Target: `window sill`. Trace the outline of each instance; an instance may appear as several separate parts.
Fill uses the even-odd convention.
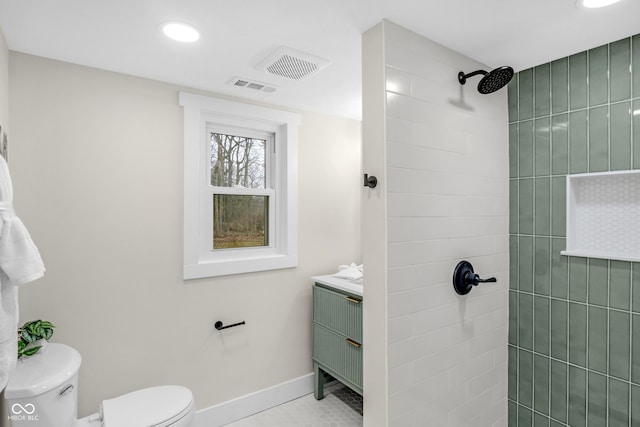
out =
[[[238,258],[231,260],[203,260],[196,264],[185,264],[183,270],[183,275],[185,280],[247,273],[280,269],[293,268],[297,266],[298,260],[297,255],[280,255],[263,256],[252,258]]]

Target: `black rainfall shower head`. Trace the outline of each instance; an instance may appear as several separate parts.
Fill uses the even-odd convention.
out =
[[[466,74],[463,71],[459,72],[458,77],[460,84],[465,84],[467,78],[480,74],[485,75],[480,81],[478,85],[478,91],[482,94],[487,94],[492,93],[500,89],[509,83],[514,74],[513,68],[508,66],[503,66],[488,72],[483,70],[479,70]]]

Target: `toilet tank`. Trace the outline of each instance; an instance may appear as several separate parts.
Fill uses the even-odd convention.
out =
[[[15,371],[13,372],[5,390],[6,411],[11,427],[37,426],[42,427],[74,427],[77,417],[77,404],[78,372],[81,362],[81,355],[74,349],[64,344],[50,343],[45,348],[35,355],[18,361]]]

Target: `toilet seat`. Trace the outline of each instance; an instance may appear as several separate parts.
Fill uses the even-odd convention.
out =
[[[181,386],[158,386],[135,391],[113,399],[103,400],[101,407],[101,411],[103,423],[103,427],[167,427],[179,421],[193,410],[193,396],[190,390]]]

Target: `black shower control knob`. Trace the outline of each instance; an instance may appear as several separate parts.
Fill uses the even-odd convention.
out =
[[[474,273],[469,273],[465,276],[465,280],[467,284],[472,284],[470,285],[476,286],[480,283],[498,282],[496,281],[498,280],[494,277],[486,279],[481,279],[479,275]]]
[[[477,286],[481,279],[480,279],[479,275],[474,273],[468,272],[469,273],[465,274],[464,279],[465,283],[469,285]]]
[[[453,282],[454,290],[460,295],[465,295],[469,293],[473,287],[478,285],[480,283],[497,282],[497,279],[494,277],[486,279],[482,279],[478,274],[474,273],[473,266],[467,261],[460,261],[454,269]]]

